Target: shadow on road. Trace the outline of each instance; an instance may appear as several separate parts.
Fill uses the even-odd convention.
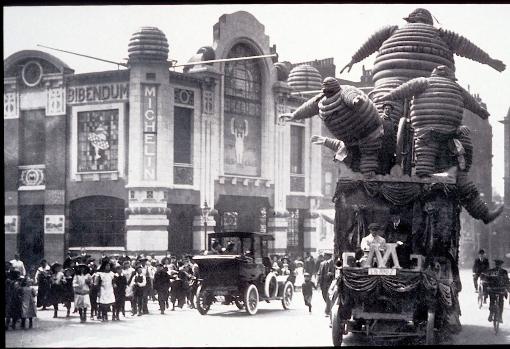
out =
[[[496,344],[510,344],[510,330],[504,327],[506,324],[501,324],[497,335],[494,334],[494,330],[492,325],[487,322],[488,326],[474,325],[462,325],[462,331],[458,334],[453,336],[455,344],[469,344],[478,345],[485,344],[489,345]]]
[[[209,313],[204,316],[230,317],[252,317],[244,310],[240,310],[237,309],[233,310],[229,310],[222,312],[217,312]],[[284,313],[286,314],[291,313],[294,311],[292,309],[288,310],[278,309],[259,309],[256,314],[255,316],[260,316],[269,315],[277,313]]]

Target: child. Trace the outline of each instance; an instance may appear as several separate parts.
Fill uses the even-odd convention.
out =
[[[114,268],[115,272],[113,282],[115,302],[113,311],[112,320],[120,320],[119,314],[121,311],[125,318],[125,306],[126,294],[127,280],[125,276],[122,274],[122,266],[118,265]]]
[[[308,273],[304,273],[304,282],[302,285],[302,293],[304,298],[305,306],[308,306],[310,314],[312,311],[312,303],[313,289],[317,289],[317,287],[311,280],[311,275]]]
[[[27,279],[22,279],[21,284],[21,326],[24,330],[27,317],[29,320],[29,328],[33,327],[32,319],[36,316],[36,310],[35,297],[37,293],[35,289],[31,287],[34,284],[30,278],[25,278]]]
[[[7,278],[5,280],[5,306],[6,310],[5,317],[5,329],[7,330],[10,323],[12,329],[15,330],[18,319],[21,318],[21,301],[20,276],[20,272],[12,268],[6,273]]]
[[[114,274],[111,270],[113,265],[109,261],[105,259],[102,263],[100,268],[98,271],[97,286],[99,286],[99,295],[98,299],[99,311],[99,315],[104,323],[108,321],[108,313],[110,306],[114,305],[115,301],[113,286],[113,280]]]
[[[58,304],[63,302],[63,292],[64,294],[63,284],[65,281],[65,277],[62,271],[62,266],[59,262],[52,263],[51,269],[52,275],[50,293],[51,304],[52,304],[54,309],[54,313],[53,318],[57,318],[58,314]]]
[[[133,292],[134,298],[138,312],[138,316],[142,316],[145,287],[147,283],[145,274],[144,276],[142,265],[138,265],[136,268],[136,275],[132,278],[131,285],[133,288]]]
[[[87,308],[91,308],[90,295],[90,286],[92,282],[92,277],[89,273],[91,269],[87,266],[82,264],[76,266],[76,274],[74,277],[72,285],[74,292],[74,306],[78,309],[80,317],[80,322],[82,323],[86,322],[87,312]]]
[[[304,263],[301,261],[296,261],[296,267],[294,271],[295,279],[294,286],[295,284],[296,289],[299,289],[304,282]]]

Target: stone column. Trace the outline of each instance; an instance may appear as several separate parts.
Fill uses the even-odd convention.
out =
[[[268,218],[267,232],[274,236],[274,249],[273,253],[284,255],[287,251],[287,232],[288,224],[287,215],[280,213],[276,213]]]
[[[206,241],[208,241],[208,234],[213,233],[216,225],[216,222],[212,216],[210,215],[207,220],[207,237],[205,230],[205,221],[202,216],[194,216],[193,223],[193,253],[198,253],[205,250],[206,248]]]
[[[162,252],[168,249],[167,189],[173,182],[173,152],[168,150],[173,148],[173,108],[168,65],[168,44],[164,33],[156,27],[143,27],[133,35],[128,46],[130,78],[129,101],[129,156],[128,183],[126,187],[129,191],[129,206],[126,210],[127,219],[126,224],[126,248],[130,251],[145,251]]]
[[[304,220],[303,237],[303,249],[306,254],[306,252],[315,253],[317,250],[317,242],[318,238],[317,234],[317,221],[318,215],[313,213],[308,213]]]

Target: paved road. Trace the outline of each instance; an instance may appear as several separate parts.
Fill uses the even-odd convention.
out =
[[[39,311],[34,330],[9,330],[6,334],[6,347],[103,347],[164,346],[168,347],[197,346],[331,346],[331,339],[328,318],[323,315],[324,304],[320,293],[316,292],[313,299],[314,306],[311,315],[305,307],[301,293],[296,293],[292,309],[284,311],[280,302],[260,303],[258,314],[250,316],[234,307],[217,304],[213,305],[208,315],[202,316],[195,310],[186,308],[160,315],[156,303],[149,302],[150,315],[135,318],[129,315],[118,322],[103,323],[89,320],[86,324],[80,324],[77,314],[68,319],[64,318],[65,311],[61,310],[57,319],[52,319],[53,311]],[[505,304],[504,320],[498,336],[494,335],[491,324],[487,321],[488,313],[488,305],[478,310],[469,270],[461,273],[464,289],[461,295],[461,302],[463,331],[453,338],[452,344],[510,344],[510,307],[507,300]],[[370,343],[361,337],[350,334],[344,338],[344,345],[366,345]]]

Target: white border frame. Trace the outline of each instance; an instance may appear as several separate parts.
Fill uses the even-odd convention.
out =
[[[70,158],[70,176],[72,181],[82,181],[76,177],[81,175],[94,174],[108,174],[117,173],[119,178],[124,178],[125,174],[124,172],[126,160],[125,157],[125,116],[126,102],[121,103],[115,103],[97,104],[76,106],[72,106],[71,121],[71,136],[70,141],[71,145],[70,150],[71,151]],[[108,109],[118,109],[119,113],[118,128],[119,135],[118,156],[118,171],[104,171],[78,172],[77,168],[78,162],[77,123],[78,112],[91,111],[110,110]]]

